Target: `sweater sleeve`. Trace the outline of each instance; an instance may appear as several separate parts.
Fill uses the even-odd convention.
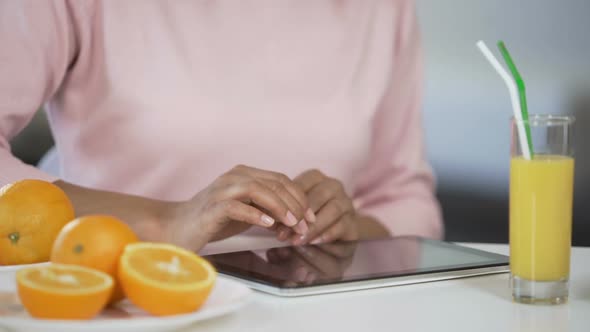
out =
[[[71,12],[71,5],[65,0],[46,1],[24,0],[17,1],[7,0],[0,0],[0,186],[12,182],[26,178],[33,178],[54,181],[54,177],[22,162],[11,154],[9,141],[26,126],[43,103],[52,97],[59,88],[76,52],[75,37]]]
[[[396,23],[396,31],[392,54],[393,58],[389,86],[372,121],[373,131],[371,150],[367,165],[362,170],[353,195],[354,201],[360,213],[374,217],[382,223],[392,235],[416,235],[434,238],[441,238],[443,234],[443,226],[439,204],[434,195],[435,180],[430,166],[426,159],[421,118],[421,98],[423,66],[419,34],[413,1],[402,1]]]

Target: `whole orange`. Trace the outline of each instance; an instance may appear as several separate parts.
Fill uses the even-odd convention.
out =
[[[113,304],[122,299],[124,295],[116,280],[119,259],[124,249],[127,244],[137,242],[138,238],[128,225],[115,217],[103,215],[92,215],[78,218],[66,225],[56,238],[51,254],[51,262],[84,266],[96,269],[104,272],[115,278],[115,287],[109,303]]]
[[[67,195],[58,187],[52,183],[40,180],[27,179],[12,183],[0,188],[0,265],[28,264],[49,261],[51,250],[54,240],[64,225],[73,219],[75,215],[73,206]]]

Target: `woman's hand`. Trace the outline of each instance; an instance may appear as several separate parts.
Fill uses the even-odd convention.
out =
[[[309,208],[316,214],[316,218],[315,222],[309,224],[309,231],[304,234],[295,234],[287,227],[277,226],[277,238],[282,241],[289,239],[293,244],[298,245],[306,243],[311,243],[313,244],[330,242],[338,240],[350,241],[359,239],[359,232],[358,219],[355,212],[351,198],[347,195],[341,182],[335,179],[326,176],[318,170],[309,170],[298,176],[294,181],[301,189],[305,194],[309,203]]]
[[[296,233],[305,234],[308,228],[305,218],[314,219],[313,214],[309,210],[308,199],[301,187],[282,174],[244,166],[237,166],[217,179],[210,185],[194,197],[190,201],[179,204],[169,211],[169,215],[162,218],[170,221],[164,225],[164,240],[197,251],[209,241],[229,236],[239,232],[252,225],[268,228],[279,225]]]

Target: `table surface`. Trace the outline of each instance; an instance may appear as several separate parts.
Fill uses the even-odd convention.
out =
[[[570,298],[567,304],[556,306],[537,306],[512,303],[509,287],[508,274],[502,274],[368,290],[295,298],[284,298],[255,292],[250,302],[239,311],[223,317],[193,325],[185,331],[283,331],[411,331],[532,331],[536,332],[553,331],[590,331],[590,248],[573,248],[572,255]],[[508,245],[478,244],[462,244],[471,247],[508,255]],[[216,248],[209,248],[209,252],[217,252]]]

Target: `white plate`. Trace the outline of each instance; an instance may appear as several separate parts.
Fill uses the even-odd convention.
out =
[[[12,290],[16,288],[16,284],[15,277],[17,271],[24,268],[33,267],[38,267],[50,264],[47,262],[42,263],[28,264],[16,265],[0,266],[0,291]]]
[[[37,267],[47,265],[51,263],[47,262],[43,262],[41,263],[28,264],[14,265],[0,265],[0,273],[7,272],[15,272],[23,268],[33,267]]]
[[[105,332],[117,332],[140,331],[144,332],[159,331],[175,331],[196,322],[220,316],[235,311],[246,303],[252,291],[240,283],[219,277],[209,298],[202,308],[193,313],[174,316],[160,317],[155,317],[143,312],[128,302],[124,302],[115,309],[109,309],[95,319],[87,321],[73,320],[44,320],[31,318],[19,303],[14,293],[0,293],[0,332],[3,327],[16,331],[71,332]]]

